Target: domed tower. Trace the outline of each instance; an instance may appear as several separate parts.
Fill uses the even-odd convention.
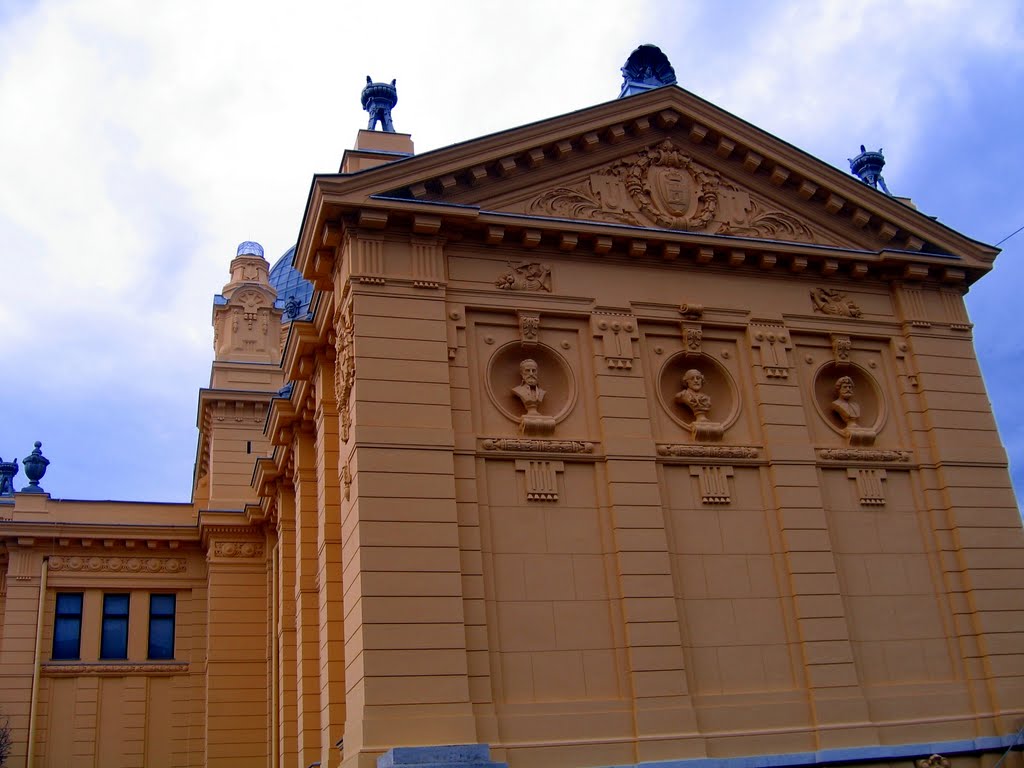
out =
[[[215,296],[212,317],[214,329],[214,358],[209,389],[200,390],[198,425],[200,432],[193,495],[200,508],[241,511],[254,497],[250,484],[253,460],[269,452],[269,444],[262,432],[269,402],[284,384],[280,361],[287,311],[278,289],[283,287],[304,302],[301,316],[305,317],[310,296],[286,281],[273,282],[274,274],[259,243],[247,241],[240,244],[230,266],[230,278],[220,294]],[[290,252],[277,263],[276,267],[290,258]]]

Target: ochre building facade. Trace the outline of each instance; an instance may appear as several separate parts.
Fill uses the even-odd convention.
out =
[[[64,501],[22,492],[0,505],[0,707],[11,723],[14,766],[346,766],[453,765],[571,768],[589,766],[766,766],[862,763],[967,767],[995,765],[1024,725],[1024,535],[975,354],[963,293],[991,268],[996,252],[678,88],[669,86],[419,156],[407,135],[363,130],[338,173],[314,178],[293,265],[314,291],[301,302],[277,292],[260,248],[242,247],[214,307],[215,351],[211,387],[200,392],[200,440],[191,505]]]

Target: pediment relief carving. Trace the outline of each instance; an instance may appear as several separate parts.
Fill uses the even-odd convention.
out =
[[[525,203],[526,212],[540,215],[718,234],[811,243],[838,244],[834,239],[771,201],[740,187],[713,169],[701,164],[668,139],[597,170],[569,184],[544,191]]]

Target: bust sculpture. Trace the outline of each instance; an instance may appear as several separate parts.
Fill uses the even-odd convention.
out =
[[[525,435],[542,435],[554,433],[555,421],[553,417],[540,414],[539,409],[546,394],[545,390],[539,386],[539,366],[535,360],[528,358],[520,361],[519,370],[522,383],[512,388],[512,392],[520,401],[526,410],[520,419],[520,432]]]
[[[854,399],[854,382],[851,376],[844,375],[837,379],[834,386],[835,398],[832,402],[832,410],[844,424],[844,433],[851,445],[870,445],[874,440],[876,433],[873,428],[863,427],[859,422],[861,415],[861,405]]]
[[[698,369],[689,369],[682,376],[683,389],[676,393],[675,402],[685,407],[691,412],[693,419],[691,426],[691,432],[696,439],[719,439],[724,432],[724,428],[721,424],[709,421],[708,416],[712,403],[710,395],[702,391],[705,380],[704,376]]]

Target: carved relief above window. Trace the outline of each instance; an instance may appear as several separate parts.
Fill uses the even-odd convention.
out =
[[[551,266],[535,262],[523,262],[518,264],[509,263],[509,270],[501,274],[495,282],[496,287],[503,290],[520,291],[535,291],[551,293],[552,289]]]
[[[751,193],[722,178],[718,172],[699,163],[670,141],[666,140],[609,165],[574,184],[547,190],[528,205],[529,212],[565,218],[585,219],[638,226],[656,226],[675,229],[804,242],[824,242],[828,240],[796,217],[773,206],[770,202]]]
[[[846,294],[838,290],[818,287],[810,290],[810,296],[814,310],[823,314],[840,317],[857,318],[861,317],[862,311],[856,303],[847,298]]]

